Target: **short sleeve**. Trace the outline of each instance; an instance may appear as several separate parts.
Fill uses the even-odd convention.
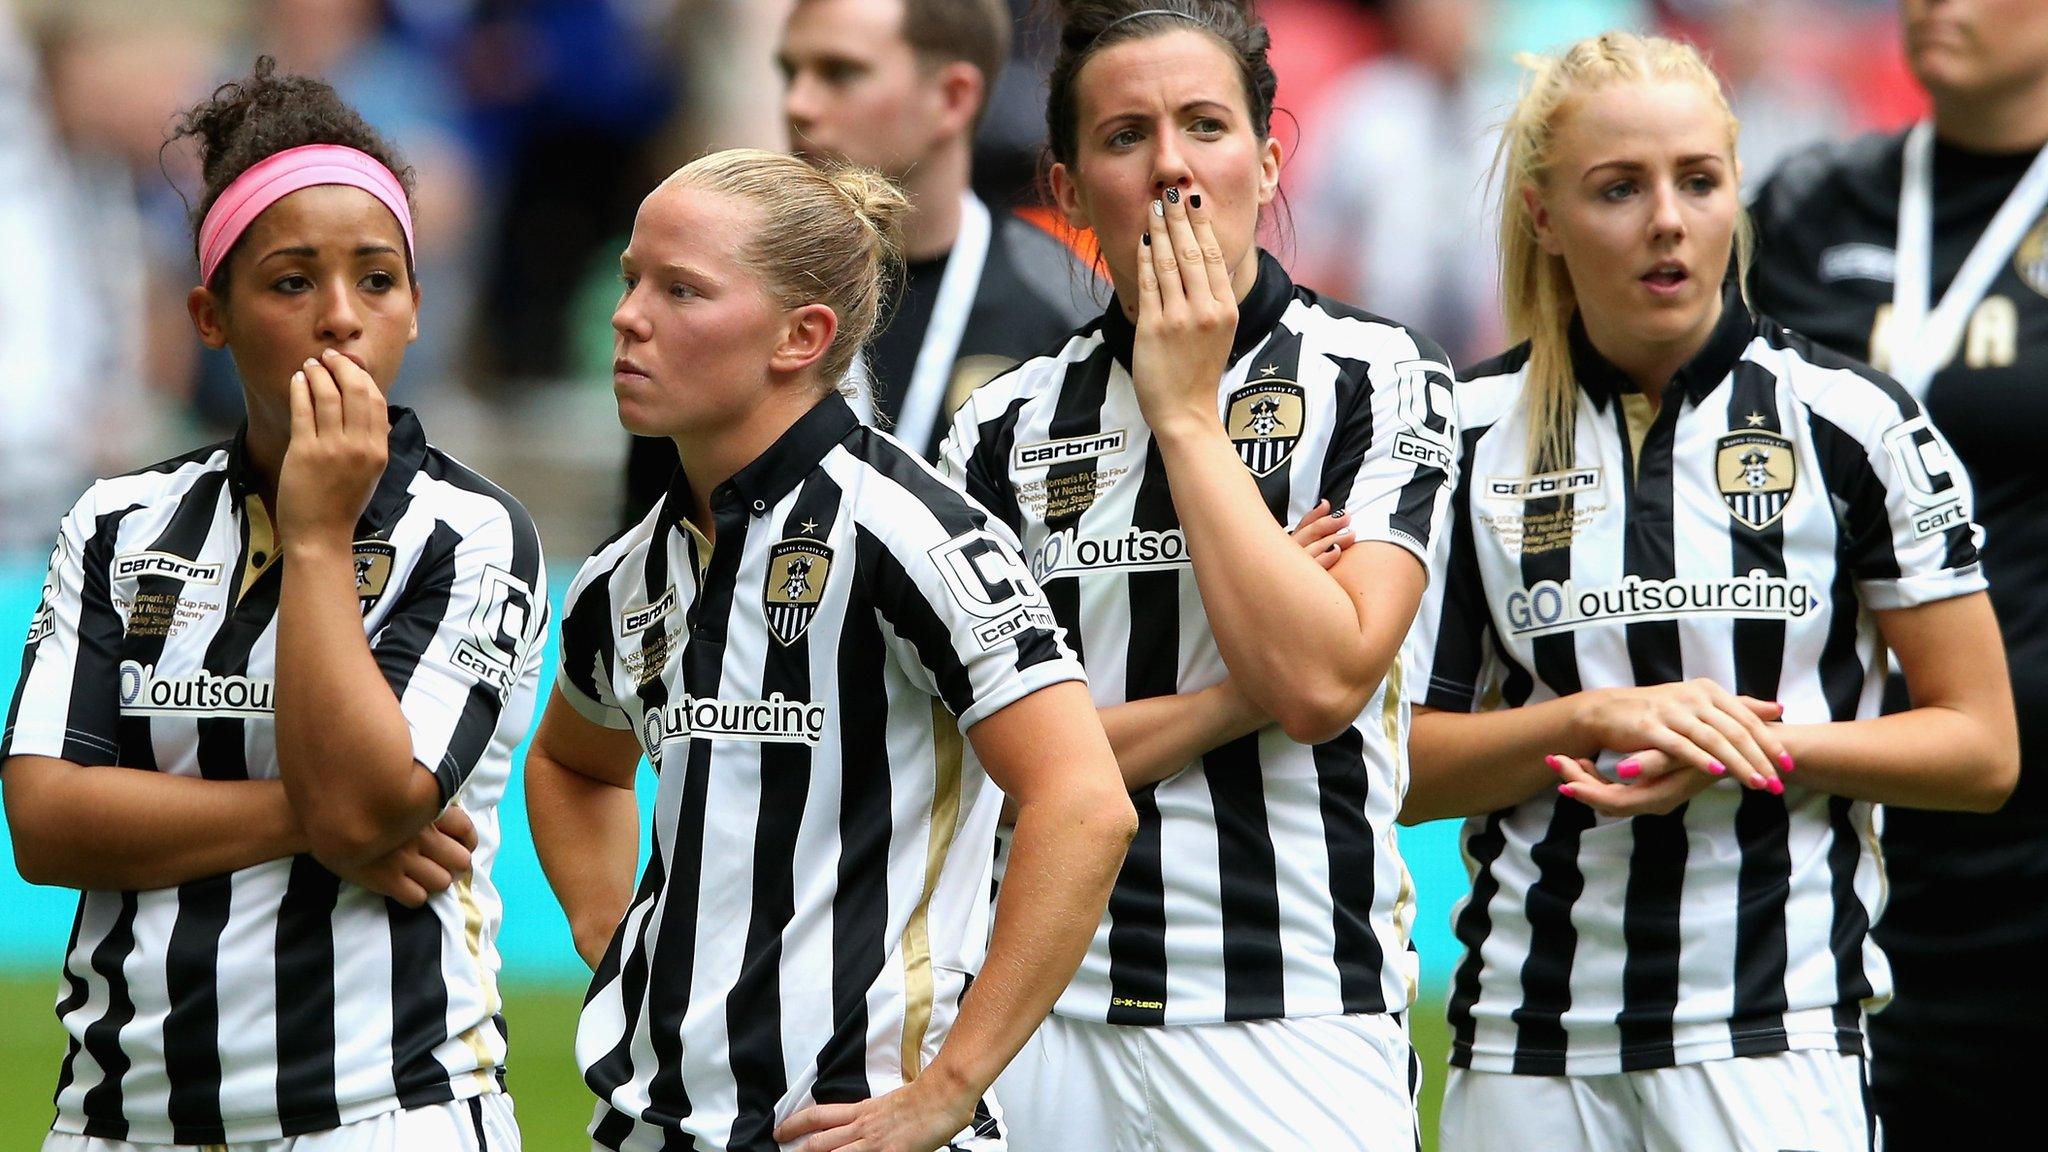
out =
[[[1086,680],[1043,593],[1022,559],[1015,535],[978,505],[947,486],[919,462],[905,461],[888,476],[874,477],[859,531],[862,568],[873,573],[872,593],[895,656],[914,681],[934,693],[957,718],[963,730],[1029,694],[1057,682]]]
[[[617,642],[612,630],[613,610],[609,578],[616,569],[600,555],[587,561],[572,582],[565,597],[561,626],[559,666],[555,680],[556,691],[584,718],[594,724],[614,730],[631,730],[634,724],[618,698],[612,680],[613,656]]]
[[[951,429],[943,441],[937,466],[942,476],[956,489],[967,494],[972,500],[1016,532],[1020,522],[1017,501],[1009,479],[1002,430],[1014,426],[1015,407],[993,420],[983,418],[975,394],[956,411]]]
[[[89,765],[106,765],[118,762],[118,665],[123,624],[112,602],[108,571],[120,515],[96,517],[93,493],[88,493],[62,520],[36,610],[32,616],[23,649],[21,672],[0,738],[0,759],[20,755],[43,756]]]
[[[397,602],[370,641],[373,654],[397,698],[411,733],[415,760],[435,774],[444,803],[453,798],[492,745],[503,722],[523,731],[530,717],[539,676],[540,642],[547,624],[548,603],[538,537],[524,515],[499,517],[459,535],[444,523],[436,526]]]
[[[1439,347],[1426,339],[1415,335],[1416,354],[1410,358],[1374,361],[1369,369],[1369,382],[1334,438],[1334,453],[1354,455],[1360,460],[1348,494],[1339,495],[1358,541],[1385,541],[1407,549],[1428,568],[1448,506],[1454,478],[1457,434],[1452,396],[1453,374]]]
[[[1492,623],[1485,597],[1470,514],[1469,446],[1466,459],[1459,462],[1458,479],[1448,499],[1448,523],[1437,533],[1428,565],[1428,580],[1415,623],[1406,642],[1406,656],[1418,686],[1416,703],[1446,711],[1469,712],[1476,709],[1488,681],[1489,657],[1493,649]]]
[[[1848,521],[1849,557],[1862,601],[1873,610],[1908,608],[1982,591],[1987,585],[1978,555],[1984,532],[1974,521],[1974,498],[1970,479],[1939,430],[1913,405],[1912,414],[1884,429],[1875,442],[1862,444],[1882,500],[1850,499]]]

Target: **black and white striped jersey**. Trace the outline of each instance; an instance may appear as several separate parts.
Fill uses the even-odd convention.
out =
[[[354,551],[364,630],[411,729],[415,757],[475,819],[479,841],[472,873],[416,911],[338,879],[309,856],[291,857],[161,890],[84,892],[66,952],[58,1014],[70,1039],[55,1094],[57,1131],[142,1143],[204,1144],[264,1140],[328,1129],[380,1113],[502,1090],[505,1036],[496,981],[501,903],[490,877],[511,750],[529,730],[547,608],[540,543],[526,512],[507,494],[427,444],[412,413],[392,408],[389,465],[359,523]],[[240,439],[94,485],[63,521],[42,606],[34,617],[0,752],[221,780],[277,777],[273,706],[277,612],[283,573]]]
[[[1471,370],[1457,389],[1461,476],[1414,644],[1425,705],[1455,711],[1538,702],[1587,690],[1709,678],[1737,693],[1784,703],[1787,723],[1843,721],[1877,716],[1886,662],[1873,611],[1914,606],[1983,590],[1969,482],[1917,405],[1894,382],[1743,309],[1734,296],[1705,348],[1676,376],[1656,410],[1575,331],[1572,344],[1579,390],[1574,460],[1566,467],[1531,467],[1525,404],[1526,347]],[[1876,807],[1808,789],[1793,775],[1782,798],[1724,782],[1668,816],[1612,819],[1551,793],[1467,822],[1463,836],[1474,887],[1453,918],[1466,952],[1452,987],[1453,1063],[1478,1070],[1547,1075],[1601,1074],[1804,1048],[1862,1052],[1861,1014],[1889,997],[1889,970],[1867,931],[1885,902]]]
[[[586,1081],[602,1100],[591,1134],[609,1149],[775,1149],[772,1127],[809,1102],[855,1102],[902,1085],[936,1054],[986,942],[994,834],[1001,801],[961,732],[1038,688],[1082,677],[1008,533],[896,441],[859,425],[845,401],[828,395],[759,457],[712,493],[713,544],[685,519],[690,502],[683,473],[647,518],[593,555],[571,586],[563,616],[560,691],[591,722],[637,733],[660,778],[651,858],[631,905],[594,977],[576,1042]]]
[[[1336,739],[1308,747],[1272,727],[1212,751],[1180,773],[1133,795],[1141,824],[1089,953],[1055,1011],[1070,1017],[1120,1024],[1168,1024],[1403,1010],[1415,992],[1411,883],[1396,846],[1394,826],[1406,786],[1407,714],[1399,660],[1357,721]],[[1204,611],[1160,452],[1142,418],[1128,368],[1135,330],[1117,304],[1053,355],[1037,358],[975,391],[959,414],[941,460],[948,475],[1017,531],[1059,621],[1088,669],[1097,706],[1202,690],[1227,676]],[[1262,254],[1257,283],[1243,303],[1229,367],[1218,383],[1218,408],[1275,521],[1291,525],[1323,498],[1350,512],[1358,539],[1392,542],[1426,559],[1447,503],[1454,441],[1448,368],[1431,340],[1295,286],[1272,257]],[[1314,638],[1275,631],[1274,644],[1314,644]]]

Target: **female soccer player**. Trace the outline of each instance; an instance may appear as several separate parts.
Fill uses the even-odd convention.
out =
[[[46,1152],[109,1152],[168,1144],[316,1151],[516,1148],[492,945],[501,906],[488,878],[510,750],[530,722],[545,602],[539,540],[517,502],[427,443],[412,413],[383,403],[418,327],[407,170],[325,83],[276,73],[269,58],[186,115],[177,133],[198,140],[205,181],[197,238],[201,280],[187,301],[201,340],[231,352],[247,399],[248,422],[235,439],[93,486],[64,520],[4,737],[6,809],[20,869],[29,880],[83,889],[57,1011],[69,1035]]]
[[[679,170],[643,201],[622,265],[614,388],[627,430],[675,439],[683,466],[648,518],[591,557],[572,586],[564,616],[562,670],[527,765],[537,848],[595,977],[576,1041],[586,1081],[601,1099],[590,1133],[600,1147],[901,1151],[1002,1148],[1000,1126],[983,1095],[1070,977],[1105,901],[1135,821],[1074,662],[1010,536],[900,443],[860,426],[836,386],[871,331],[897,256],[903,194],[866,169],[823,172],[794,157],[742,150],[710,154]],[[635,765],[644,752],[660,774],[652,857],[636,893]],[[987,914],[995,828],[1004,793],[1018,806],[1009,871],[989,936]]]
[[[1871,1023],[1873,1097],[1893,1150],[1988,1142],[2031,1122],[2040,1022],[2048,1019],[2048,985],[2034,976],[2048,967],[2048,458],[2041,429],[2048,426],[2048,120],[2048,6],[2029,0],[1908,0],[1900,6],[1909,61],[1934,102],[1931,121],[1914,129],[1816,149],[1783,165],[1755,200],[1760,244],[1753,288],[1760,307],[1838,352],[1868,360],[1899,378],[1944,430],[1975,488],[1977,517],[1986,529],[1985,569],[2008,655],[2020,724],[2023,769],[2012,799],[1996,814],[1892,810],[1882,834],[1891,898],[1877,936],[1893,968],[1897,999]]]
[[[1018,1149],[1414,1148],[1412,1053],[1401,1016],[1414,994],[1410,887],[1393,838],[1407,768],[1398,650],[1415,614],[1451,468],[1450,372],[1430,340],[1295,286],[1253,237],[1277,185],[1282,151],[1269,132],[1275,87],[1264,28],[1241,5],[1215,0],[1093,0],[1069,5],[1048,108],[1053,191],[1068,221],[1099,236],[1116,297],[1101,318],[1060,348],[977,390],[956,420],[944,464],[1022,538],[1058,619],[1088,666],[1092,691],[1140,814],[1140,831],[1078,976],[1000,1086]],[[1348,547],[1297,548],[1284,527],[1326,501],[1345,513]]]
[[[1613,32],[1538,61],[1502,143],[1502,279],[1509,324],[1526,342],[1460,382],[1461,470],[1438,582],[1427,597],[1416,646],[1427,684],[1410,745],[1415,772],[1404,820],[1463,814],[1475,882],[1455,921],[1466,951],[1449,1003],[1454,1045],[1441,1136],[1463,1150],[1870,1149],[1861,1020],[1889,994],[1889,973],[1868,932],[1884,901],[1876,805],[1990,809],[2011,790],[2017,761],[2011,695],[1978,560],[1969,484],[1915,401],[1892,381],[1749,312],[1727,271],[1744,249],[1735,123],[1717,80],[1690,47]],[[1916,707],[1879,718],[1887,647],[1904,667]]]

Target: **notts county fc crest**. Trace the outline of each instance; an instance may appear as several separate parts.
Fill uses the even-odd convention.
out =
[[[1718,443],[1716,469],[1719,492],[1736,519],[1754,530],[1762,530],[1778,520],[1789,501],[1796,479],[1791,440],[1779,434],[1760,429],[1746,429],[1723,436]]]
[[[1231,396],[1226,413],[1226,429],[1240,457],[1251,472],[1262,477],[1271,473],[1289,459],[1301,435],[1305,405],[1303,389],[1295,382],[1278,379],[1256,379]]]
[[[361,608],[366,613],[384,593],[390,579],[395,557],[395,547],[387,542],[364,540],[353,544],[353,561],[357,591]]]
[[[832,561],[832,550],[825,545],[812,539],[792,538],[778,542],[770,549],[764,598],[768,625],[777,640],[786,646],[794,643],[805,634],[817,611]]]

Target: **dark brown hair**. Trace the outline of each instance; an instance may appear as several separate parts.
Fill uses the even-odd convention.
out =
[[[292,148],[318,144],[342,145],[364,152],[388,168],[399,180],[411,209],[415,184],[412,169],[403,165],[395,150],[324,82],[311,77],[277,73],[274,58],[259,55],[249,76],[217,87],[211,97],[178,117],[166,144],[189,137],[197,141],[204,188],[191,220],[196,250],[199,227],[215,201],[243,172],[269,157]],[[227,294],[232,248],[207,286],[217,294]],[[407,274],[412,277],[412,256],[407,253]]]
[[[1011,37],[1011,16],[1005,0],[903,0],[903,37],[926,65],[965,61],[979,70],[983,79],[983,101],[976,118],[985,110],[1009,53]]]
[[[1081,69],[1098,50],[1120,43],[1190,28],[1210,34],[1228,51],[1237,65],[1252,126],[1259,140],[1268,139],[1278,82],[1268,58],[1271,37],[1253,10],[1253,0],[1069,0],[1061,5],[1060,49],[1050,74],[1047,113],[1048,146],[1054,161],[1072,166],[1078,153],[1076,79]]]

